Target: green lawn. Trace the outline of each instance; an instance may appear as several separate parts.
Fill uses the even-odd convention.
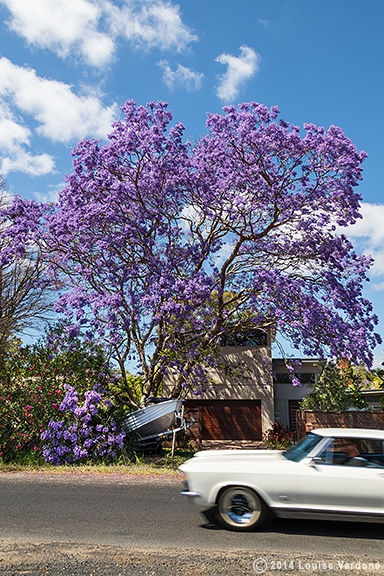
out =
[[[179,475],[178,466],[187,459],[193,456],[194,452],[190,450],[176,450],[173,457],[170,449],[165,448],[161,455],[156,455],[136,456],[129,460],[106,464],[102,463],[98,464],[80,464],[55,466],[44,463],[38,463],[32,460],[28,460],[19,462],[5,463],[0,462],[0,473],[9,472],[20,472],[24,471],[33,472],[48,472],[56,474],[62,474],[66,473],[77,474],[85,473],[96,474],[117,474],[121,475],[158,476],[170,475],[175,477]]]

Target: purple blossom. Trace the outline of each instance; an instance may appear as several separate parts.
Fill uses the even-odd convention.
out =
[[[100,420],[99,411],[99,406],[103,399],[103,393],[100,386],[96,385],[93,389],[85,392],[83,404],[79,406],[79,396],[72,386],[66,386],[66,394],[60,407],[63,413],[63,420],[49,422],[47,430],[42,432],[41,437],[44,442],[42,454],[47,462],[57,465],[101,458],[108,459],[114,458],[118,450],[122,450],[124,445],[125,431],[116,432],[117,428],[116,424],[113,420],[107,423]]]
[[[221,114],[208,114],[206,134],[194,145],[184,141],[182,124],[171,125],[172,115],[163,101],[140,106],[130,100],[122,106],[123,119],[114,124],[105,144],[83,139],[73,150],[73,172],[67,176],[57,204],[49,210],[17,200],[12,210],[20,216],[20,227],[15,228],[13,251],[23,250],[22,233],[42,237],[49,265],[48,278],[64,287],[55,309],[69,318],[71,334],[81,325],[91,337],[109,342],[124,376],[128,357],[138,360],[137,372],[143,375],[143,397],[155,396],[161,385],[161,373],[178,372],[177,393],[186,385],[200,394],[209,382],[209,370],[218,363],[220,338],[241,327],[246,317],[250,326],[267,330],[272,326],[306,356],[341,357],[371,365],[373,348],[382,340],[375,330],[377,319],[369,302],[363,296],[363,289],[372,260],[356,253],[348,239],[337,232],[337,227],[352,225],[360,216],[360,194],[355,190],[362,178],[362,164],[365,157],[336,125],[326,129],[309,123],[300,128],[279,117],[279,110],[254,102],[225,107]],[[98,402],[87,398],[86,411],[93,418],[96,414]],[[69,405],[76,402],[75,396],[68,398]]]

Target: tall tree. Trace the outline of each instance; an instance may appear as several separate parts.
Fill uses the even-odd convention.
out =
[[[51,287],[43,277],[46,269],[46,263],[43,259],[41,249],[36,242],[35,231],[41,231],[39,220],[43,209],[33,202],[22,201],[18,198],[12,200],[6,189],[6,183],[4,177],[0,177],[0,358],[4,355],[10,340],[16,335],[25,334],[31,327],[36,328],[39,324],[53,315],[53,292]]]
[[[350,242],[336,228],[354,223],[359,216],[359,194],[354,190],[360,180],[365,152],[359,152],[339,127],[331,126],[328,130],[308,124],[301,129],[278,118],[279,110],[254,103],[225,108],[222,114],[208,115],[207,132],[195,145],[183,141],[183,125],[170,126],[172,116],[164,102],[153,103],[144,108],[129,100],[122,108],[125,118],[115,124],[106,144],[84,139],[73,151],[74,169],[47,225],[46,243],[53,272],[66,275],[68,290],[58,301],[57,310],[73,317],[73,326],[88,326],[90,336],[97,333],[110,341],[123,376],[128,362],[135,357],[143,378],[143,399],[158,392],[164,373],[173,368],[179,375],[175,394],[190,382],[200,385],[209,366],[216,363],[219,339],[246,327],[267,330],[272,325],[306,355],[342,357],[371,364],[373,348],[381,339],[373,330],[377,321],[370,304],[361,293],[371,259],[356,254]]]
[[[308,393],[300,404],[300,408],[304,410],[331,411],[339,412],[350,408],[363,409],[368,407],[361,394],[363,387],[363,380],[365,377],[365,369],[361,366],[353,366],[347,361],[341,360],[326,363],[319,378],[316,383],[312,386],[312,390]]]

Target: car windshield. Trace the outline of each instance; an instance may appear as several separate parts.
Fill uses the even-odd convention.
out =
[[[322,439],[322,437],[316,434],[309,434],[300,440],[283,453],[283,456],[287,459],[298,462],[308,456],[313,449]]]

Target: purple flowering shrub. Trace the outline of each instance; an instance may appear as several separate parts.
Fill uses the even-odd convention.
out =
[[[92,389],[84,392],[82,400],[79,398],[79,394],[72,386],[66,385],[66,394],[60,405],[60,418],[50,421],[46,430],[42,432],[41,438],[44,443],[42,452],[46,462],[56,465],[87,461],[110,460],[116,457],[124,448],[125,431],[117,431],[116,422],[108,418],[108,410],[110,403],[105,397],[105,392],[100,385],[96,384]]]

